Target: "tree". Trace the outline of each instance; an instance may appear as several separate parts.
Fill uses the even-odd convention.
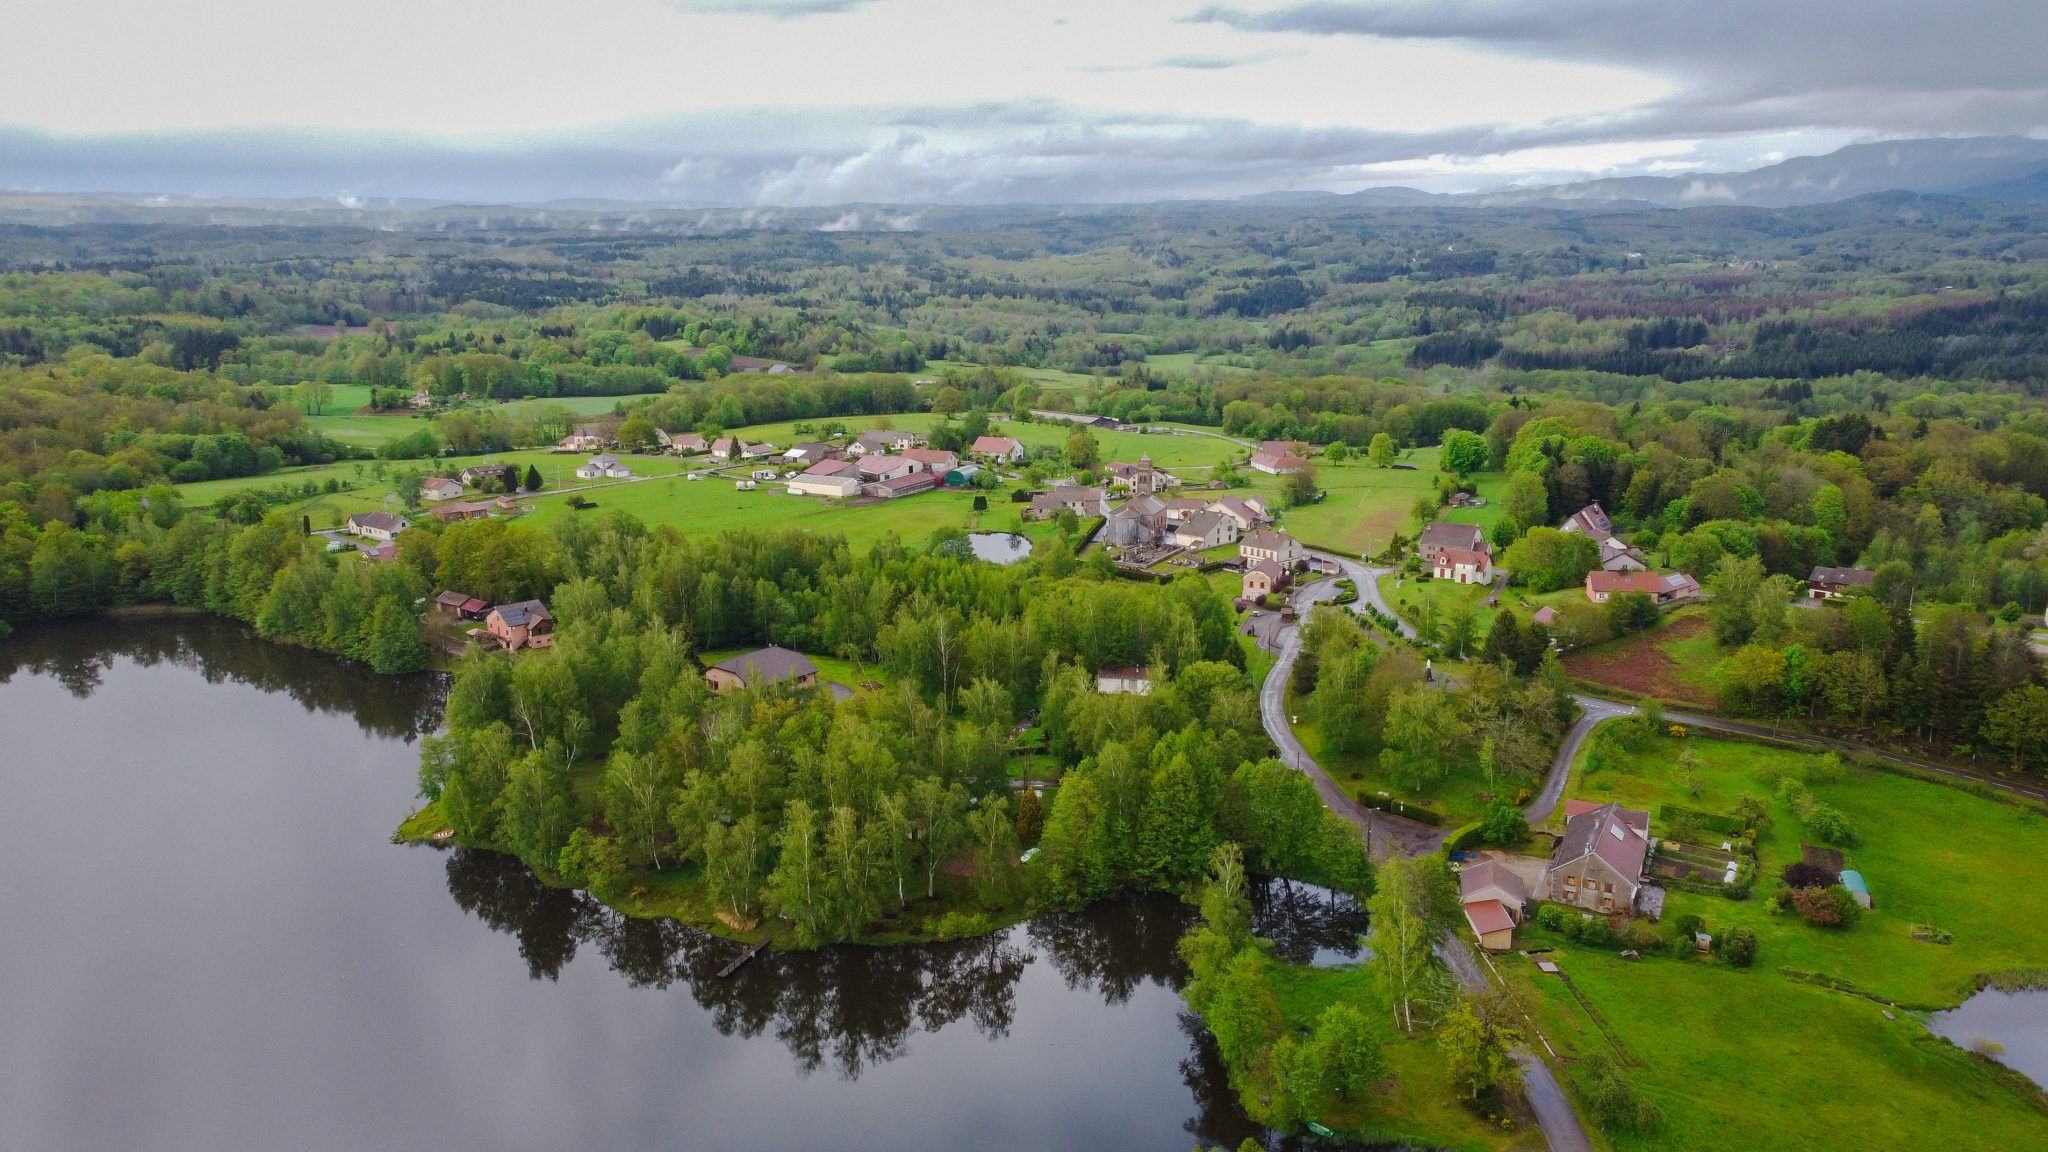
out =
[[[967,823],[973,847],[976,885],[980,898],[985,905],[998,903],[1008,888],[1018,849],[1015,824],[1007,798],[992,794],[982,798],[981,804],[968,818]]]
[[[644,408],[635,411],[623,421],[615,434],[622,450],[630,452],[644,451],[658,444],[657,428]]]
[[[1544,526],[1530,527],[1525,536],[1508,548],[1501,563],[1512,570],[1515,581],[1539,593],[1552,591],[1583,582],[1588,572],[1599,564],[1599,545],[1583,534],[1566,532]]]
[[[1605,1131],[1623,1133],[1640,1133],[1654,1130],[1661,1125],[1661,1113],[1654,1104],[1640,1096],[1618,1063],[1605,1052],[1594,1051],[1582,1060],[1574,1071],[1573,1080],[1596,1120]]]
[[[707,824],[702,846],[706,874],[713,900],[724,907],[733,918],[735,927],[753,921],[760,897],[762,860],[767,839],[759,816],[749,814],[731,825],[715,821]]]
[[[1654,599],[1648,593],[1631,591],[1613,594],[1606,603],[1602,614],[1606,630],[1611,634],[1619,635],[1646,630],[1656,625],[1662,617]]]
[[[1450,773],[1456,749],[1470,734],[1470,728],[1444,693],[1428,687],[1416,687],[1398,691],[1389,697],[1383,737],[1385,745],[1381,753],[1381,766],[1398,786],[1412,790],[1421,790]]]
[[[1523,528],[1548,525],[1548,493],[1541,476],[1532,471],[1517,471],[1510,476],[1500,499],[1504,516]]]
[[[1457,430],[1445,435],[1439,464],[1446,470],[1464,476],[1484,469],[1491,454],[1483,436],[1469,431]]]
[[[1397,448],[1392,437],[1384,432],[1379,432],[1372,437],[1367,450],[1368,457],[1373,465],[1382,468],[1390,467],[1397,459]]]
[[[1083,471],[1091,471],[1097,467],[1100,459],[1098,442],[1095,436],[1084,427],[1070,434],[1065,443],[1064,449],[1067,459],[1074,467]]]
[[[1388,1069],[1379,1034],[1365,1014],[1351,1004],[1341,1002],[1324,1009],[1309,1036],[1299,1041],[1285,1036],[1274,1052],[1274,1062],[1297,1112],[1311,1116],[1321,1113],[1340,1103],[1356,1103],[1368,1097],[1376,1083],[1386,1077]]]
[[[1473,646],[1476,614],[1472,603],[1468,600],[1461,598],[1453,601],[1445,615],[1441,645],[1445,654],[1454,659],[1464,659]]]
[[[1753,964],[1758,950],[1758,941],[1755,932],[1746,926],[1737,926],[1730,929],[1721,936],[1719,941],[1723,957],[1733,967],[1748,967]]]
[[[798,942],[808,947],[822,943],[825,909],[822,897],[823,868],[818,845],[818,823],[815,810],[801,798],[788,802],[781,831],[777,837],[778,861],[768,880],[769,904],[777,913],[795,924]]]
[[[1507,1012],[1476,997],[1460,996],[1438,1027],[1437,1040],[1452,1078],[1466,1085],[1467,1099],[1474,1100],[1489,1090],[1508,1091],[1519,1083],[1519,1074],[1512,1057],[1512,1049],[1523,1040],[1520,1031],[1507,1022]]]
[[[369,664],[381,675],[423,671],[428,665],[426,646],[418,623],[412,616],[410,608],[395,596],[387,596],[378,601],[370,620],[367,649]]]
[[[1715,642],[1731,649],[1746,643],[1757,630],[1755,603],[1764,582],[1765,572],[1762,560],[1752,556],[1727,555],[1718,562],[1705,587],[1709,595],[1709,615]]]
[[[537,465],[530,464],[525,475],[523,487],[530,492],[536,492],[541,490],[544,484],[542,477],[538,470]]]
[[[1298,469],[1282,477],[1281,485],[1284,501],[1287,507],[1303,506],[1314,502],[1320,490],[1313,465],[1304,462]]]
[[[932,403],[931,412],[947,417],[964,411],[965,405],[961,392],[958,388],[948,384],[940,387],[935,394]]]
[[[2012,751],[2014,771],[2024,771],[2030,761],[2037,761],[2048,752],[2048,689],[2039,685],[2029,684],[2004,693],[1986,709],[1984,723],[1986,733],[1993,742]]]
[[[1497,613],[1485,639],[1480,654],[1481,659],[1490,664],[1499,664],[1513,667],[1520,662],[1522,641],[1519,621],[1513,612],[1503,609]]]
[[[324,381],[309,379],[298,384],[296,389],[300,403],[308,415],[320,415],[332,396],[332,387]]]
[[[1414,1002],[1426,994],[1431,950],[1432,885],[1423,870],[1436,866],[1428,857],[1405,857],[1388,862],[1380,868],[1376,888],[1368,903],[1370,919],[1368,942],[1374,957],[1374,967],[1393,1007],[1394,1025],[1412,1033],[1414,1026]]]
[[[920,777],[910,787],[910,810],[920,847],[921,864],[927,876],[927,899],[936,896],[936,873],[959,845],[964,834],[964,817],[967,807],[966,794],[959,784],[946,785],[934,777]]]
[[[1340,440],[1330,443],[1325,450],[1326,459],[1332,463],[1342,463],[1349,459],[1352,454],[1352,450],[1349,445]]]

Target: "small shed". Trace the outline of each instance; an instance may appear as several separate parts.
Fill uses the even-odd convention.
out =
[[[1873,906],[1873,901],[1865,880],[1858,871],[1845,870],[1840,873],[1840,882],[1862,908],[1870,910]]]

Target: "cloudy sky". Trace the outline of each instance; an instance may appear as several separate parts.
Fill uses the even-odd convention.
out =
[[[1342,0],[1213,4],[1189,0],[355,0],[337,7],[275,0],[0,0],[10,51],[0,74],[0,189],[528,201],[590,197],[724,205],[1139,200],[1400,184],[1443,192],[1608,175],[1742,169],[1865,140],[1927,135],[2048,134],[2048,4],[2040,0]]]

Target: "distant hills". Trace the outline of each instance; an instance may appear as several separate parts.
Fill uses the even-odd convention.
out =
[[[1323,192],[1278,192],[1243,198],[1248,202],[1305,206],[1342,204],[1361,207],[1475,206],[1484,207],[1611,207],[1676,208],[1722,205],[1780,208],[1845,200],[1878,192],[1899,191],[2032,203],[2048,202],[2048,142],[2018,136],[1916,139],[1853,145],[1822,156],[1799,157],[1746,172],[1623,177],[1463,194],[1436,194],[1405,187],[1368,188],[1348,195]]]

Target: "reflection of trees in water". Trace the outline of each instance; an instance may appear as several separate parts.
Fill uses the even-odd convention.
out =
[[[919,947],[881,948],[837,947],[814,953],[764,953],[727,980],[715,976],[740,946],[671,921],[636,920],[622,916],[582,893],[547,887],[513,856],[457,849],[447,859],[448,888],[460,907],[517,939],[532,978],[553,980],[585,943],[596,949],[631,984],[655,987],[684,983],[721,1033],[751,1037],[770,1033],[790,1050],[807,1073],[829,1063],[845,1078],[902,1055],[912,1030],[933,1031],[963,1019],[992,1040],[1006,1035],[1013,1021],[1015,988],[1030,957],[1005,933],[970,941]]]
[[[1294,964],[1309,964],[1318,949],[1328,949],[1354,956],[1359,950],[1359,937],[1367,931],[1368,919],[1365,907],[1351,896],[1318,886],[1270,878],[1252,885],[1249,893],[1252,906],[1254,934],[1272,942],[1274,956]]]
[[[1176,949],[1177,942],[1194,920],[1194,910],[1167,896],[1148,895],[1093,905],[1081,910],[1050,913],[1034,919],[1026,927],[1031,941],[1039,946],[1070,988],[1095,987],[1109,1004],[1123,1004],[1143,982],[1178,988],[1187,975]]]
[[[119,657],[149,668],[164,663],[196,670],[208,683],[238,682],[268,693],[283,693],[312,711],[348,715],[373,734],[412,741],[440,725],[448,679],[443,675],[379,676],[366,667],[325,654],[259,639],[246,625],[214,617],[182,614],[63,622],[22,627],[0,650],[0,684],[22,671],[54,678],[76,697],[85,698],[97,691]]]

